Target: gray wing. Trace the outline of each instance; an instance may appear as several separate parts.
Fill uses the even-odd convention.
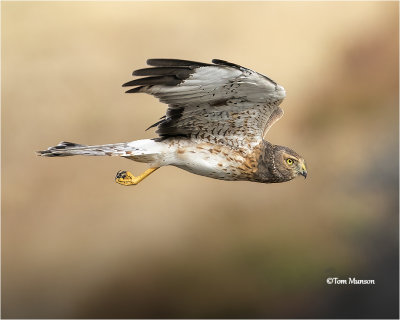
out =
[[[259,143],[264,135],[272,125],[282,116],[283,112],[279,105],[285,96],[285,89],[269,78],[256,72],[238,65],[217,59],[212,60],[213,64],[209,64],[185,60],[169,59],[148,59],[147,64],[154,67],[134,71],[133,75],[146,77],[127,82],[122,86],[135,87],[127,91],[127,93],[142,92],[153,95],[169,105],[165,116],[151,127],[158,127],[157,132],[161,137],[182,136],[192,136],[224,143],[236,141],[240,144],[242,140],[246,140],[246,144]]]

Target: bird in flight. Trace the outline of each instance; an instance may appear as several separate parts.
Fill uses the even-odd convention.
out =
[[[231,181],[250,181],[264,183],[277,183],[291,180],[300,175],[307,177],[307,171],[305,161],[298,153],[287,147],[272,144],[263,138],[273,124],[282,117],[283,111],[279,106],[285,96],[285,89],[266,76],[236,64],[216,59],[212,60],[212,64],[176,59],[148,59],[147,64],[152,67],[134,71],[132,75],[141,77],[125,83],[123,87],[132,87],[126,93],[149,93],[168,105],[166,113],[160,120],[148,128],[157,127],[158,138],[137,140],[131,142],[90,146],[68,142],[64,142],[37,153],[42,156],[49,157],[81,155],[90,156],[117,156],[149,164],[150,168],[136,177],[128,171],[119,171],[115,179],[116,183],[127,186],[135,185],[162,166],[172,165],[195,174],[217,179]]]

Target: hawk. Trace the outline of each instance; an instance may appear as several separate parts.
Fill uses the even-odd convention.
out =
[[[123,87],[131,87],[126,93],[147,93],[156,97],[162,102],[168,104],[166,114],[157,122],[147,129],[157,127],[158,138],[137,140],[131,142],[91,146],[67,142],[63,142],[44,151],[38,151],[39,155],[49,157],[81,155],[94,156],[117,156],[149,164],[151,167],[137,177],[127,171],[118,171],[115,181],[124,186],[135,185],[162,166],[172,165],[195,174],[217,179],[231,181],[250,181],[264,183],[277,183],[292,180],[298,175],[307,176],[305,161],[300,155],[288,147],[276,145],[262,139],[272,125],[282,117],[283,111],[279,106],[285,97],[285,89],[266,76],[236,64],[214,58],[211,64],[185,60],[171,59],[148,59],[147,64],[152,67],[134,71],[132,75],[141,77],[123,84]]]

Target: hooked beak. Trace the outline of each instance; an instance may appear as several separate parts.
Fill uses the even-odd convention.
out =
[[[306,167],[304,163],[302,163],[301,169],[302,170],[298,172],[305,178],[307,178],[307,171]]]

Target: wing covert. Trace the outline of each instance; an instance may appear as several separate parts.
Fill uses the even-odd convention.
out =
[[[157,132],[161,137],[178,136],[199,136],[204,139],[212,139],[223,142],[228,137],[242,137],[251,142],[258,142],[270,127],[283,113],[279,106],[285,95],[285,90],[271,79],[254,71],[226,61],[214,59],[212,64],[203,63],[185,60],[169,59],[148,59],[147,64],[154,67],[135,70],[132,75],[145,77],[126,82],[123,87],[134,87],[126,93],[141,92],[153,95],[169,106],[165,116],[153,126],[158,126]]]

